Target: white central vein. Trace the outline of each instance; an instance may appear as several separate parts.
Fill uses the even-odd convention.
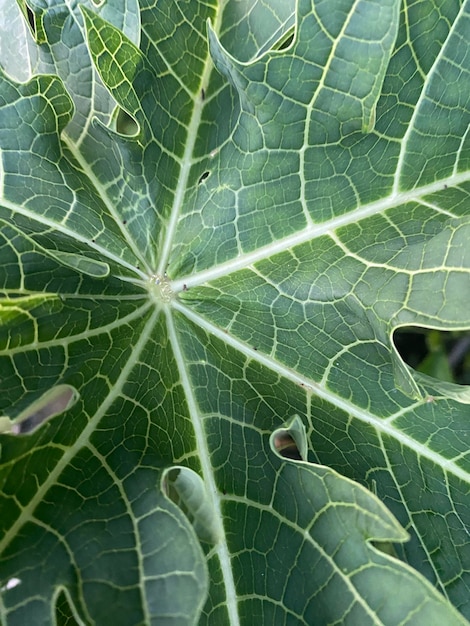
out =
[[[218,555],[225,586],[227,611],[229,615],[229,622],[231,626],[240,626],[237,605],[237,595],[223,523],[223,514],[221,508],[221,500],[214,477],[214,472],[211,462],[206,433],[204,431],[197,400],[194,395],[193,386],[186,365],[186,359],[182,352],[171,312],[167,311],[167,325],[170,339],[189,410],[192,420],[200,463],[207,494],[214,512],[217,534],[219,540],[215,550]]]
[[[203,428],[197,400],[194,395],[193,386],[186,365],[186,361],[181,349],[170,308],[166,313],[168,333],[176,361],[178,365],[178,369],[192,421],[204,481],[209,499],[214,512],[219,540],[215,550],[218,556],[224,581],[226,597],[226,606],[231,626],[240,626],[237,604],[237,595],[231,562],[226,539],[219,493],[216,485],[207,442],[207,438]],[[163,242],[156,274],[163,276],[166,271],[184,200],[193,161],[193,155],[204,106],[204,100],[197,94],[194,100],[194,106],[187,130],[187,138],[181,164],[181,168],[167,228]],[[200,88],[207,83],[213,68],[212,60],[208,54],[204,70],[201,77]],[[218,10],[214,27],[217,32],[222,11]]]
[[[173,245],[174,238],[179,221],[193,161],[193,155],[204,106],[204,102],[198,92],[194,97],[194,106],[189,124],[187,130],[187,138],[183,155],[181,162],[181,168],[171,210],[168,224],[164,239],[162,243],[162,248],[156,274],[163,276],[166,270]],[[201,76],[200,87],[206,84],[213,69],[213,63],[208,53],[203,73]],[[217,22],[215,26],[217,29]]]
[[[420,202],[422,198],[436,192],[441,191],[446,187],[456,186],[470,180],[470,172],[463,172],[458,174],[410,191],[394,193],[380,200],[362,206],[355,210],[322,223],[311,224],[302,230],[288,236],[272,242],[251,252],[240,255],[226,262],[210,268],[176,280],[172,282],[172,288],[174,292],[203,284],[207,282],[227,275],[233,272],[249,267],[257,262],[292,248],[297,245],[301,244],[329,233],[341,227],[358,222],[366,218],[410,202]]]
[[[116,264],[129,270],[145,279],[148,275],[137,270],[134,264],[128,262],[120,256],[97,243],[91,242],[89,238],[69,228],[68,226],[41,215],[23,206],[18,205],[2,197],[2,207],[10,210],[13,214],[22,215],[43,226],[51,231],[63,234],[71,240],[85,244],[90,249],[97,251],[101,258],[107,259]],[[45,254],[55,258],[52,252],[38,244],[32,236],[28,239],[40,250]]]
[[[61,138],[81,167],[89,180],[92,181],[94,187],[105,206],[119,228],[120,232],[128,247],[143,266],[147,268],[148,273],[150,273],[145,257],[132,237],[129,232],[125,227],[116,210],[114,202],[108,195],[104,187],[101,183],[91,167],[71,140],[67,136],[64,132]],[[54,223],[54,227],[60,230],[60,225]],[[125,265],[124,261],[119,258],[120,265]],[[80,240],[80,238],[74,233],[75,239]],[[93,242],[87,241],[89,246]]]
[[[441,71],[438,66],[445,57],[450,40],[453,34],[461,24],[460,16],[465,12],[465,6],[462,4],[459,15],[455,19],[446,39],[446,45],[442,46],[431,68],[428,72],[418,100],[414,108],[412,116],[409,123],[405,134],[401,143],[401,147],[395,174],[393,192],[396,193],[399,191],[401,174],[405,165],[405,159],[407,152],[408,142],[415,129],[416,118],[422,114],[421,105],[429,96],[429,85],[436,75]]]
[[[229,345],[249,359],[257,362],[277,373],[282,377],[314,393],[317,397],[321,398],[362,422],[371,425],[380,433],[388,435],[398,441],[404,446],[416,452],[418,456],[428,459],[446,471],[467,482],[468,478],[468,472],[459,467],[455,461],[442,456],[396,428],[393,424],[394,419],[402,413],[390,417],[386,420],[380,419],[375,415],[353,404],[325,387],[298,373],[270,357],[251,347],[235,337],[226,333],[224,329],[218,327],[183,304],[175,300],[171,305],[200,328]],[[427,400],[418,400],[414,406],[410,405],[407,410],[411,412],[415,408],[422,405]]]
[[[110,390],[95,414],[89,421],[74,444],[64,449],[64,453],[47,478],[38,488],[35,494],[28,503],[21,514],[1,539],[0,544],[0,553],[4,552],[12,539],[19,534],[27,519],[34,520],[34,510],[44,499],[46,494],[51,487],[59,482],[59,478],[63,470],[69,465],[80,449],[89,445],[90,438],[95,431],[99,422],[114,402],[121,396],[123,388],[132,370],[135,366],[147,344],[160,312],[157,307],[146,324],[133,350],[123,367],[117,380],[110,386]]]

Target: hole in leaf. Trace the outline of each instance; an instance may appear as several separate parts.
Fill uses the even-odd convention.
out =
[[[36,43],[41,44],[45,42],[46,40],[43,24],[43,12],[44,10],[37,6],[30,7],[25,1],[19,3],[20,7],[30,32]]]
[[[292,460],[306,461],[308,454],[308,444],[305,426],[299,416],[295,415],[285,427],[275,430],[272,434],[270,439],[271,447],[279,456]]]
[[[371,541],[372,544],[378,551],[395,558],[398,558],[397,552],[393,543],[392,542],[378,541]]]
[[[57,595],[56,606],[56,612],[57,624],[61,624],[69,626],[78,626],[78,622],[74,619],[72,607],[74,603],[68,598],[68,593],[63,590]]]
[[[76,390],[72,387],[68,385],[59,385],[47,392],[18,416],[10,427],[10,431],[15,434],[24,434],[33,432],[47,420],[63,412],[74,404],[78,396]]]
[[[116,131],[121,134],[127,136],[133,136],[137,135],[139,131],[139,127],[135,119],[130,115],[122,108],[118,108],[115,117],[115,123]]]
[[[200,184],[209,177],[210,173],[209,171],[205,171],[200,177],[198,181],[198,184]]]
[[[292,43],[294,39],[295,35],[295,30],[293,26],[281,37],[275,45],[273,49],[280,50],[286,50]]]
[[[401,328],[396,330],[393,337],[395,346],[403,361],[418,372],[442,381],[462,385],[470,385],[470,331],[442,331],[434,329],[412,328]]]
[[[295,460],[302,460],[302,457],[295,441],[291,435],[286,431],[279,431],[275,435],[273,439],[274,445],[278,453],[284,458]]]
[[[15,577],[9,579],[4,586],[0,587],[0,592],[8,591],[9,590],[13,589],[22,583],[21,579]]]
[[[25,3],[24,6],[24,13],[31,31],[31,32],[35,38],[36,36],[36,17],[34,13],[29,6]]]

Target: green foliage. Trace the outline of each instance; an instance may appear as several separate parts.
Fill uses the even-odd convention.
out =
[[[117,0],[71,3],[54,0],[1,0],[0,75],[0,410],[0,621],[3,626],[66,624],[159,625],[458,625],[470,617],[469,392],[466,386],[435,378],[433,367],[419,372],[406,365],[395,348],[393,333],[413,327],[457,332],[469,328],[470,292],[470,146],[467,138],[470,118],[470,0],[313,0],[283,1]]]

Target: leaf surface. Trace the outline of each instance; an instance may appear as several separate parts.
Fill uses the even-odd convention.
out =
[[[470,57],[467,42],[470,25],[469,1],[328,0],[263,3],[123,0],[75,5],[50,0],[12,9],[5,0],[0,6],[12,18],[12,30],[2,34],[0,92],[0,433],[0,620],[4,626],[35,624],[231,624],[465,624],[470,614],[468,388],[415,373],[399,356],[392,336],[407,326],[461,331],[469,326]],[[26,65],[17,67],[10,51],[16,44]],[[21,14],[33,22],[33,40]]]

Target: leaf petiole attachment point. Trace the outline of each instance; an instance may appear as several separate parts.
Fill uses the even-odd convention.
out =
[[[171,301],[174,295],[170,282],[166,275],[153,274],[150,278],[150,287],[151,293],[155,296],[159,302],[163,303],[167,303]]]

